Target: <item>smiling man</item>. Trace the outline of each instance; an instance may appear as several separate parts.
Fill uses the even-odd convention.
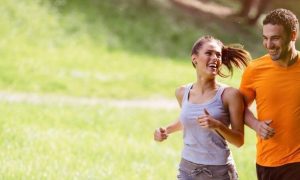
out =
[[[247,109],[245,113],[245,124],[257,132],[257,146],[256,167],[258,180],[289,180],[300,179],[300,85],[300,52],[296,50],[295,43],[298,35],[299,27],[299,23],[297,18],[291,11],[284,9],[275,9],[266,16],[263,22],[263,44],[267,51],[267,54],[253,61],[246,69],[243,75],[240,87],[240,91],[244,95],[244,99],[248,107],[255,99],[257,106],[257,118]]]

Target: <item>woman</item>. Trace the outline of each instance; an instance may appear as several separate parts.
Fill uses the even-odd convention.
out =
[[[222,65],[226,66],[232,76],[233,70],[233,66],[239,67],[246,66],[250,56],[248,52],[240,48],[224,46],[221,41],[211,36],[204,36],[196,41],[192,49],[191,58],[193,66],[196,70],[197,78],[196,82],[180,87],[176,89],[176,97],[181,108],[181,112],[178,120],[164,128],[155,129],[154,136],[155,141],[162,141],[167,139],[168,135],[176,131],[183,129],[184,135],[184,146],[182,152],[182,158],[179,167],[179,172],[178,179],[190,180],[199,179],[203,180],[207,179],[211,180],[238,179],[237,174],[231,154],[226,141],[238,147],[242,146],[244,142],[244,128],[243,124],[244,110],[244,105],[242,97],[238,90],[231,87],[227,87],[221,84],[216,81],[216,76],[228,77],[220,71]]]

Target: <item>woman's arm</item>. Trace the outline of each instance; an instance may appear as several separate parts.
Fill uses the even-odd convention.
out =
[[[225,106],[227,103],[228,110],[230,115],[231,129],[230,129],[222,124],[224,126],[220,126],[220,132],[223,136],[227,141],[233,144],[238,147],[242,146],[244,143],[244,102],[242,94],[236,89],[229,87],[231,88],[226,88],[223,95],[223,101]],[[222,130],[227,133],[221,133],[223,131]]]
[[[230,87],[225,89],[222,98],[225,107],[227,107],[229,112],[230,120],[231,124],[231,128],[229,128],[221,122],[215,119],[208,114],[210,113],[206,111],[204,116],[199,117],[198,121],[200,125],[200,126],[208,128],[213,129],[219,133],[222,136],[229,142],[234,145],[238,147],[242,146],[244,142],[244,105],[243,98],[239,91],[236,89]]]
[[[167,139],[168,135],[172,133],[177,131],[182,130],[182,125],[179,118],[177,120],[170,124],[165,127],[161,127],[155,130],[154,135],[154,140],[158,141],[162,141],[166,139]],[[180,86],[182,87],[177,88],[175,92],[175,95],[180,107],[181,107],[182,103],[182,99],[184,94],[184,91],[185,87],[184,86]]]
[[[177,131],[182,130],[182,126],[180,121],[179,119],[170,124],[165,127],[161,127],[155,130],[154,135],[154,140],[161,142],[162,141],[168,138],[168,135],[172,133]]]

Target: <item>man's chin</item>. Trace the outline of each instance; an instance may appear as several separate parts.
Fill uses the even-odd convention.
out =
[[[278,61],[280,59],[276,58],[272,58],[272,61]]]
[[[273,61],[277,61],[280,60],[280,56],[274,56],[270,55],[270,56]]]

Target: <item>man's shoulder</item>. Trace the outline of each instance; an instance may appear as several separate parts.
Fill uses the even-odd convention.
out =
[[[248,66],[252,69],[252,68],[261,67],[263,66],[261,65],[264,65],[269,64],[270,56],[267,54],[264,55],[251,61]]]
[[[255,59],[251,61],[251,64],[256,64],[265,63],[267,59],[268,61],[270,58],[271,57],[267,54],[264,55]]]

